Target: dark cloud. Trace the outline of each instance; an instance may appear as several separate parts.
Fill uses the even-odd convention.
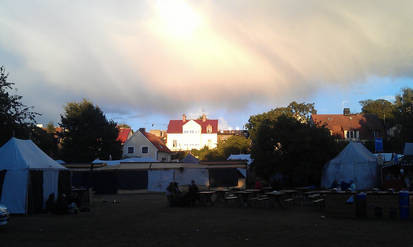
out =
[[[169,1],[122,1],[122,5],[114,1],[72,1],[66,3],[49,0],[39,1],[3,1],[0,10],[0,54],[28,104],[34,105],[45,119],[57,119],[65,103],[74,100],[89,99],[114,116],[139,118],[154,114],[163,114],[175,116],[201,108],[212,112],[217,109],[240,110],[251,104],[274,104],[303,99],[311,95],[326,84],[348,86],[365,81],[369,76],[388,77],[413,77],[413,31],[412,1],[328,1],[281,1],[268,0],[256,1],[242,0],[185,2],[181,0]]]

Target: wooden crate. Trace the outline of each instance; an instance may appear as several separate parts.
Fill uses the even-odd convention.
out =
[[[325,201],[325,210],[328,215],[338,217],[348,217],[352,218],[356,217],[356,205],[355,201],[356,197],[355,193],[328,193],[330,194],[326,194]],[[351,196],[354,196],[354,203],[349,204],[347,201]]]

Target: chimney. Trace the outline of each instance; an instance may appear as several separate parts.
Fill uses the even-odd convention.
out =
[[[144,128],[139,128],[139,130],[141,133],[145,133],[146,131],[146,129]]]
[[[207,119],[205,114],[202,114],[202,122],[206,122],[206,118]]]
[[[186,115],[184,113],[182,116],[182,121],[185,122],[186,122]]]
[[[343,115],[346,116],[350,115],[350,108],[344,108],[343,111]]]

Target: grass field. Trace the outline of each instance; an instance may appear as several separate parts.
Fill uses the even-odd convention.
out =
[[[174,208],[167,208],[165,196],[160,194],[134,194],[130,195],[117,195],[95,196],[92,211],[80,213],[76,215],[58,215],[42,214],[30,216],[12,216],[10,224],[5,228],[0,230],[0,247],[55,246],[98,247],[105,246],[188,246],[192,247],[201,246],[215,247],[222,246],[413,246],[413,221],[387,220],[365,220],[322,217],[324,213],[320,209],[312,208],[295,208],[283,209],[276,207],[271,209],[255,208],[245,208],[218,206],[214,207]],[[112,204],[113,199],[120,200],[119,204]]]

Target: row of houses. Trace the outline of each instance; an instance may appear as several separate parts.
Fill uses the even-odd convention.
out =
[[[208,119],[204,113],[199,119],[188,119],[185,114],[178,120],[170,120],[166,131],[162,130],[152,130],[148,132],[144,129],[140,129],[135,133],[129,128],[120,128],[118,140],[123,144],[123,157],[126,158],[136,157],[141,158],[151,158],[158,161],[165,162],[171,161],[171,152],[180,151],[185,151],[195,149],[200,149],[206,146],[211,149],[215,148],[220,141],[223,141],[234,135],[238,135],[247,137],[249,133],[245,130],[219,130],[218,119]],[[311,118],[314,124],[321,126],[326,126],[330,131],[331,135],[334,135],[341,139],[352,141],[371,141],[378,137],[383,137],[385,134],[384,124],[374,115],[358,113],[359,114],[351,114],[348,108],[344,108],[343,114],[313,114]]]

